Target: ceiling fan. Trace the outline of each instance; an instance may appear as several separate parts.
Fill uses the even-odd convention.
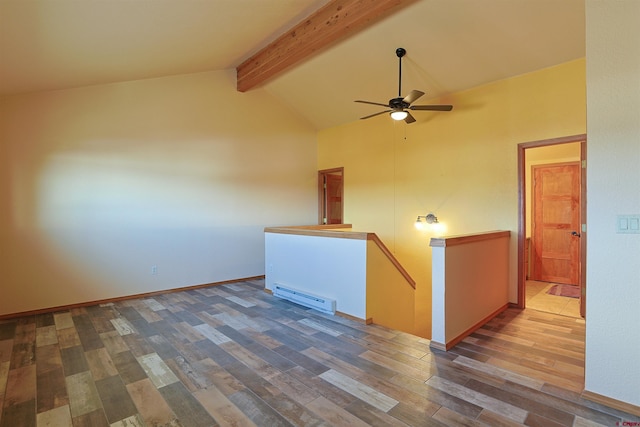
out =
[[[410,105],[425,93],[417,90],[412,90],[408,95],[403,98],[401,94],[402,61],[402,57],[406,54],[405,48],[397,48],[396,53],[399,59],[399,74],[398,97],[390,99],[388,104],[360,100],[356,100],[355,102],[381,106],[389,108],[389,109],[370,115],[360,118],[366,119],[380,115],[388,112],[394,120],[403,120],[408,124],[415,122],[415,119],[408,110],[450,111],[453,109],[453,105]]]

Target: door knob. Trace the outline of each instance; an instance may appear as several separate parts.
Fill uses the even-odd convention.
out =
[[[574,231],[573,232],[572,230],[571,235],[576,237],[580,237],[580,234],[578,232]]]

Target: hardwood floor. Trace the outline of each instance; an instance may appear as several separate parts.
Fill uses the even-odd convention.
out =
[[[339,426],[343,425],[478,426],[615,426],[627,422],[640,422],[640,418],[581,398],[583,379],[584,323],[571,318],[532,310],[507,310],[447,353],[430,349],[428,340],[375,325],[365,325],[341,317],[325,315],[276,298],[263,292],[263,281],[257,280],[39,315],[0,321],[0,427],[33,426]]]

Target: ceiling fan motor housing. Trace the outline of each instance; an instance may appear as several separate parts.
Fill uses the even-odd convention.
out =
[[[389,107],[395,109],[401,110],[409,107],[411,105],[410,104],[404,101],[402,97],[396,97],[398,98],[394,98],[389,101]]]

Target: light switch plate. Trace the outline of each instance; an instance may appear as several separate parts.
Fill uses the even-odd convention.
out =
[[[616,233],[629,234],[640,234],[640,214],[636,215],[618,215],[616,225]]]

